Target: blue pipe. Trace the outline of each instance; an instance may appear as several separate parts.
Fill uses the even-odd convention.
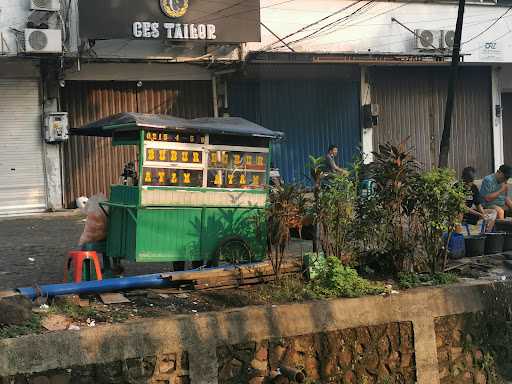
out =
[[[116,291],[128,289],[167,287],[171,285],[171,282],[161,277],[161,274],[152,274],[150,275],[143,275],[128,277],[95,281],[89,281],[78,283],[68,283],[43,285],[36,288],[32,287],[20,288],[16,290],[28,298],[32,300],[39,296],[46,297],[51,297],[61,295],[96,293],[100,293]]]

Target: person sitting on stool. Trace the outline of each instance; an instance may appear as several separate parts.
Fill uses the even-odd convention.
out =
[[[484,178],[480,189],[480,193],[482,197],[484,208],[496,210],[497,219],[502,220],[505,218],[506,213],[512,209],[512,201],[508,196],[508,188],[507,181],[512,175],[512,167],[504,164],[500,166],[500,167],[496,173],[489,175]]]

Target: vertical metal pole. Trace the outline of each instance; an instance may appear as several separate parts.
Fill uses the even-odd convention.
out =
[[[461,36],[462,32],[465,4],[465,0],[459,0],[458,16],[457,19],[452,57],[449,80],[444,122],[444,126],[440,145],[439,162],[438,167],[443,168],[448,167],[448,157],[450,148],[451,126],[454,103],[456,82],[457,82],[458,66],[460,59]]]
[[[219,117],[218,109],[217,90],[216,76],[214,74],[212,77],[212,85],[213,99],[214,117]]]

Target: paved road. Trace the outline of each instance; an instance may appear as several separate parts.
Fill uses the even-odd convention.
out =
[[[34,284],[55,283],[62,282],[63,274],[64,259],[67,252],[75,247],[84,227],[83,216],[76,214],[72,215],[48,214],[46,215],[4,219],[0,219],[0,289],[29,286]],[[170,270],[170,264],[133,264],[125,263],[126,275],[149,273],[155,273]],[[28,259],[33,257],[34,261]]]

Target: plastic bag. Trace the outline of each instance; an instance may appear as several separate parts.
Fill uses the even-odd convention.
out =
[[[80,246],[87,243],[97,242],[105,240],[107,235],[107,216],[99,204],[107,200],[104,195],[95,195],[88,200],[84,209],[87,216],[84,230],[80,238],[79,243]],[[103,208],[107,211],[106,207]]]

